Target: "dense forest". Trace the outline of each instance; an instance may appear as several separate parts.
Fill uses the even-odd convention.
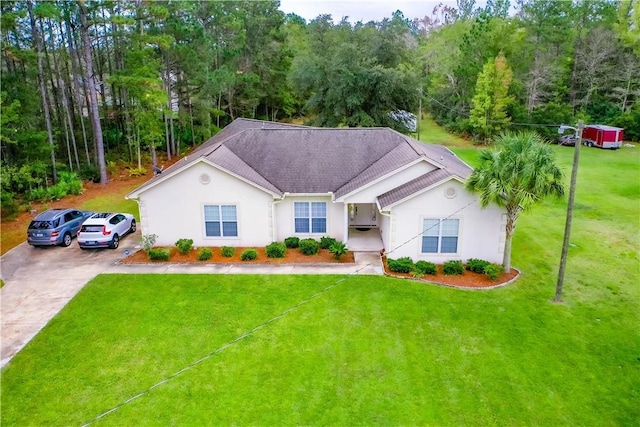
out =
[[[127,164],[130,174],[145,174],[159,151],[168,160],[201,143],[237,117],[276,120],[299,120],[318,126],[387,126],[410,132],[392,113],[400,111],[425,112],[451,131],[484,143],[505,129],[533,128],[551,139],[560,123],[573,124],[576,120],[625,127],[626,140],[640,141],[640,11],[636,0],[488,0],[483,7],[477,7],[474,0],[458,0],[456,7],[441,5],[414,20],[399,11],[379,22],[335,21],[331,15],[322,15],[310,21],[279,11],[279,1],[149,1],[143,0],[1,1],[1,100],[0,131],[3,210],[16,207],[16,197],[26,201],[53,198],[78,188],[78,178],[107,183],[110,171]]]

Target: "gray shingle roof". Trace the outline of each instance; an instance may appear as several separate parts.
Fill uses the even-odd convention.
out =
[[[319,128],[243,119],[237,119],[184,159],[162,172],[164,177],[189,163],[204,159],[261,187],[276,194],[293,193],[335,193],[336,198],[349,193],[417,159],[425,159],[436,165],[441,174],[448,176],[455,175],[464,180],[472,170],[445,147],[421,143],[388,128]],[[417,182],[412,187],[403,186],[402,194],[416,188]],[[133,192],[136,193],[159,178],[155,178]]]
[[[389,206],[414,194],[432,185],[448,179],[452,176],[446,169],[435,169],[402,185],[379,196],[377,198],[379,206],[383,208]]]

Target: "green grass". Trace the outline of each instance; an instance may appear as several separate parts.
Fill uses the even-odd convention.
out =
[[[640,150],[625,148],[616,152],[585,148],[582,153],[563,305],[549,302],[554,294],[566,212],[566,199],[548,199],[520,217],[514,240],[513,264],[524,272],[514,285],[490,291],[469,292],[384,277],[352,276],[331,289],[101,419],[99,425],[541,425],[619,426],[640,424],[640,230]],[[339,276],[104,275],[92,280],[2,372],[2,425],[79,425],[122,403],[339,280]],[[573,150],[566,147],[555,147],[568,183]],[[475,162],[474,150],[454,150],[471,163]]]
[[[91,199],[80,206],[80,209],[98,212],[111,212],[132,213],[139,221],[139,211],[136,201],[124,199],[123,195],[119,192]],[[129,189],[131,190],[135,189],[138,185],[135,185]]]
[[[420,124],[420,133],[419,140],[426,142],[445,145],[451,147],[463,147],[470,146],[471,143],[460,137],[447,132],[440,126],[428,115],[424,114]],[[418,139],[417,134],[412,134],[412,136]]]

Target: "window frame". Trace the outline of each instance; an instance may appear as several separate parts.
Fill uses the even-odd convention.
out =
[[[328,203],[325,201],[293,201],[293,230],[294,234],[303,235],[323,235],[327,234],[328,224]],[[324,216],[320,216],[314,215],[314,204],[317,206],[323,204]],[[305,210],[307,214],[304,216],[298,216],[298,212],[297,205],[306,205]],[[298,221],[306,220],[306,227],[307,231],[298,231]],[[319,223],[323,225],[323,231],[314,231],[314,227],[318,227]],[[323,223],[319,222],[323,219]]]
[[[444,218],[428,217],[426,216],[421,218],[421,225],[420,254],[425,255],[442,255],[449,256],[459,254],[460,236],[461,225],[462,221],[461,218]],[[435,251],[425,251],[425,238],[433,238],[437,238]],[[453,235],[445,229],[445,221],[449,225],[449,221],[456,221],[456,234]],[[443,243],[444,241],[446,246],[451,244],[451,240],[448,241],[444,239],[450,239],[455,237],[455,251],[451,251],[443,252]],[[432,230],[436,226],[425,227],[425,221],[437,221],[437,234],[431,233],[427,234],[428,231]]]
[[[231,203],[209,203],[202,205],[203,223],[203,233],[205,239],[238,239],[240,235],[238,208],[237,204]],[[223,213],[223,207],[233,207],[235,218],[234,220],[225,219]],[[218,225],[219,235],[208,235],[207,223],[217,223]],[[217,209],[217,219],[207,220],[207,208],[212,208]],[[235,224],[235,234],[231,235],[225,235],[225,223],[230,224]]]

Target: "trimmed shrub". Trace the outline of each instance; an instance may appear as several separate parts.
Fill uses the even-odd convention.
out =
[[[192,251],[193,245],[193,240],[191,239],[178,239],[175,244],[177,248],[179,253],[185,255]]]
[[[465,268],[470,271],[481,274],[483,274],[485,270],[486,269],[484,268],[491,264],[487,261],[480,259],[470,258],[472,259],[467,260],[466,266]]]
[[[247,249],[242,252],[241,256],[241,260],[243,261],[247,261],[254,260],[257,258],[257,251],[254,249]]]
[[[294,249],[299,247],[300,238],[294,236],[292,237],[285,238],[284,242],[287,248]]]
[[[311,238],[306,239],[300,240],[299,244],[299,248],[302,253],[306,255],[314,255],[318,253],[319,249],[319,243],[315,240]]]
[[[329,247],[329,251],[333,254],[334,258],[339,260],[340,258],[348,252],[348,250],[345,244],[346,243],[336,241]]]
[[[203,261],[210,260],[212,257],[212,251],[210,248],[204,247],[199,250],[198,255],[198,260]]]
[[[330,248],[332,244],[336,243],[336,239],[328,236],[322,236],[320,240],[320,248],[323,249],[328,249]]]
[[[457,260],[452,260],[444,263],[443,267],[443,271],[445,275],[462,275],[464,271],[464,267],[461,261]]]
[[[266,247],[266,251],[267,257],[272,258],[282,258],[285,256],[286,252],[286,245],[283,243],[277,242],[273,242],[267,246]]]
[[[484,272],[490,279],[495,281],[495,280],[499,278],[502,273],[504,272],[504,268],[501,266],[494,264],[490,264],[485,267]]]
[[[403,257],[398,259],[387,259],[387,265],[389,269],[393,272],[402,273],[409,273],[415,270],[415,266],[412,259],[408,257]]]
[[[153,261],[168,261],[169,259],[169,251],[164,249],[154,249],[152,248],[147,251],[149,258]]]
[[[437,268],[435,264],[427,261],[421,260],[415,263],[415,272],[422,274],[434,275],[437,274]]]
[[[221,249],[221,255],[224,257],[232,257],[235,253],[235,247],[223,246]]]

